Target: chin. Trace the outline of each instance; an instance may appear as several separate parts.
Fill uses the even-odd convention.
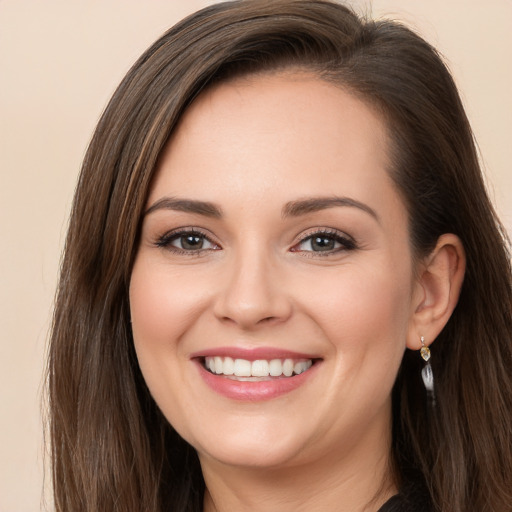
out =
[[[288,450],[275,449],[275,447],[268,447],[268,449],[246,447],[242,448],[238,447],[224,449],[216,449],[209,452],[199,452],[199,459],[207,458],[223,465],[251,470],[266,469],[264,470],[283,468],[292,465],[296,458],[297,452],[292,453]]]
[[[216,437],[205,440],[201,443],[191,442],[198,452],[199,458],[213,460],[224,465],[250,469],[266,469],[284,467],[290,465],[297,464],[303,453],[304,442],[296,438],[296,431],[294,436],[289,435],[281,436],[275,432],[262,433],[255,433],[254,429],[249,435],[244,436],[237,427],[232,430],[226,430],[227,434],[220,438]]]

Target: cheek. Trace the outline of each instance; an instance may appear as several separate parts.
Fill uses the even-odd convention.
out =
[[[204,306],[205,298],[205,286],[199,286],[193,281],[184,281],[180,274],[171,272],[167,268],[151,263],[141,257],[136,260],[132,273],[130,285],[130,308],[135,345],[139,352],[147,348],[167,350],[171,347],[175,349],[182,334],[187,330]]]
[[[141,372],[152,395],[166,417],[180,424],[184,407],[179,391],[185,379],[183,371],[187,356],[182,340],[183,336],[193,323],[203,302],[200,297],[199,290],[195,291],[194,283],[185,283],[163,266],[143,256],[137,257],[132,273],[130,284],[130,307],[134,345]]]
[[[397,330],[401,331],[408,322],[411,297],[411,282],[406,272],[392,271],[392,268],[382,269],[375,265],[371,266],[354,266],[325,277],[325,283],[316,282],[318,286],[324,292],[317,295],[311,305],[322,319],[321,323],[338,333],[347,335],[347,339],[353,338],[359,340],[361,336],[356,334],[369,330],[382,329],[382,336]]]
[[[383,392],[392,386],[405,349],[406,337],[410,321],[411,283],[408,269],[395,270],[390,265],[379,265],[375,263],[371,266],[363,265],[342,269],[334,275],[322,282],[317,283],[325,292],[309,303],[309,310],[326,338],[330,343],[330,349],[336,356],[331,359],[336,366],[339,382],[347,383],[352,381],[354,393],[358,394],[377,386],[371,393]]]
[[[354,418],[368,418],[388,402],[405,349],[410,316],[410,282],[408,274],[390,271],[389,266],[386,273],[376,267],[372,270],[367,267],[359,272],[356,268],[341,279],[331,295],[331,299],[317,305],[317,324],[324,326],[324,331],[331,344],[331,349],[335,355],[332,359],[336,377],[333,381],[331,395],[345,397],[354,412]]]
[[[184,373],[185,365],[188,361],[188,355],[182,341],[183,335],[188,332],[202,310],[205,299],[204,282],[202,287],[197,283],[184,280],[164,266],[151,261],[142,254],[137,257],[131,276],[129,295],[134,344],[140,369],[152,396],[168,420],[180,431],[186,432],[188,406],[181,391],[187,378]]]

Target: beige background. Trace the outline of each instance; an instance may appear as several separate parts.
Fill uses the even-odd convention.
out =
[[[199,0],[135,1],[0,0],[0,269],[1,275],[0,298],[0,512],[29,512],[43,509],[43,446],[40,407],[44,353],[60,254],[76,177],[91,132],[112,91],[134,60],[161,33],[184,15],[212,2]],[[512,132],[511,127],[512,101],[512,0],[373,0],[373,14],[401,19],[416,28],[445,55],[459,85],[483,155],[492,195],[508,230],[512,233]],[[360,11],[370,11],[370,0],[356,0],[351,3]]]

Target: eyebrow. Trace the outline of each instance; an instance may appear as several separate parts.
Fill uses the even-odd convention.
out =
[[[359,209],[367,213],[371,216],[378,222],[381,222],[377,212],[367,205],[361,202],[351,198],[333,196],[335,197],[316,197],[288,202],[282,210],[282,217],[295,217],[335,207],[351,207]]]
[[[207,217],[218,218],[222,217],[222,210],[214,204],[210,202],[186,199],[179,199],[171,197],[164,197],[157,201],[146,210],[144,215],[147,215],[155,211],[163,209],[199,214]]]
[[[287,202],[282,211],[282,217],[295,217],[336,207],[350,207],[357,208],[367,213],[380,223],[379,215],[372,208],[365,204],[352,198],[344,197],[314,197]],[[155,211],[163,209],[199,214],[207,217],[218,218],[222,218],[222,211],[220,207],[211,202],[187,199],[181,199],[170,197],[163,197],[157,201],[147,209],[144,215],[147,215]]]

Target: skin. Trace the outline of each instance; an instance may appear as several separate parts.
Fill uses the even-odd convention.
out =
[[[390,471],[391,391],[406,345],[418,350],[420,334],[432,340],[448,318],[457,296],[457,286],[445,285],[463,272],[460,247],[454,237],[441,241],[427,264],[415,268],[409,243],[407,211],[388,173],[388,143],[385,125],[374,111],[348,92],[303,73],[290,72],[237,79],[205,91],[186,112],[163,153],[150,193],[130,285],[130,300],[134,340],[140,366],[153,397],[171,424],[198,451],[206,484],[205,511],[376,510],[397,490]],[[293,391],[269,400],[243,401],[229,399],[206,386],[192,355],[211,348],[263,346],[312,354],[318,359],[311,377]],[[311,198],[349,198],[354,204],[336,205],[294,215],[282,215],[288,203]],[[222,213],[218,216],[161,206],[168,197],[213,203]],[[180,238],[168,235],[183,228],[204,234],[203,248],[183,251]],[[314,251],[309,236],[326,230],[329,243],[342,236],[331,251]]]

